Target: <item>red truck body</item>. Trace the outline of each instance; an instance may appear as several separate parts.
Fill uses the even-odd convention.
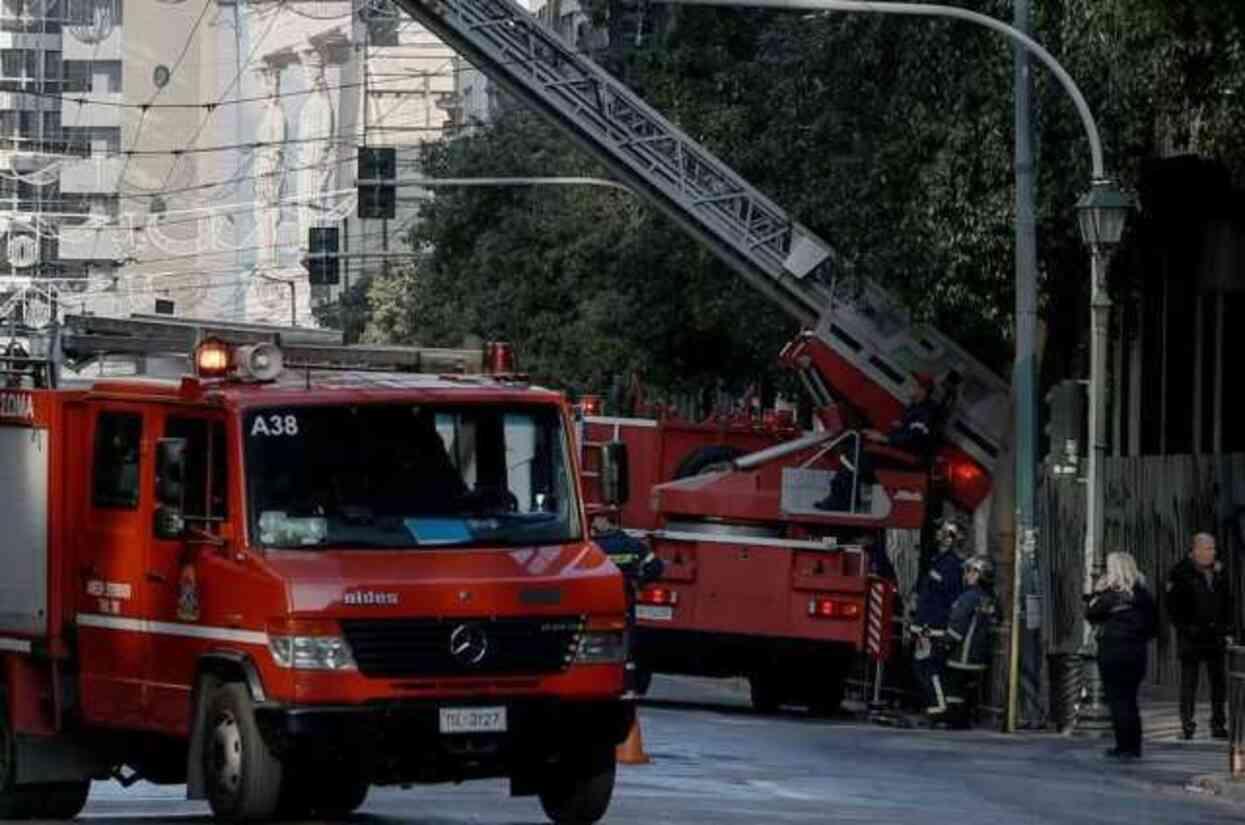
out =
[[[832,475],[861,462],[856,450],[870,449],[844,421],[854,417],[857,426],[887,429],[904,408],[865,373],[808,332],[785,348],[781,359],[792,368],[812,373],[811,383],[834,387],[839,401],[818,408],[819,433],[803,433],[778,414],[695,423],[666,417],[648,419],[587,416],[582,420],[585,476],[590,483],[598,478],[597,446],[621,441],[627,448],[631,497],[622,509],[595,508],[628,530],[646,537],[665,566],[661,581],[639,593],[636,657],[638,670],[718,676],[744,675],[752,681],[754,705],[766,710],[788,701],[828,713],[841,701],[844,680],[861,652],[882,660],[892,652],[895,582],[878,566],[887,529],[921,529],[932,514],[940,517],[942,497],[971,512],[990,492],[985,462],[951,441],[941,441],[929,466],[878,466],[871,497],[850,511],[822,510],[815,504],[829,493]]]
[[[627,603],[620,572],[588,537],[567,405],[561,394],[497,376],[306,371],[258,383],[226,379],[95,379],[67,389],[0,389],[0,507],[7,527],[0,554],[9,576],[0,589],[0,744],[12,750],[0,783],[0,816],[72,816],[84,801],[88,780],[119,776],[188,784],[191,797],[208,798],[219,815],[258,819],[284,812],[343,813],[361,802],[369,785],[509,776],[516,794],[538,794],[553,820],[603,814],[612,785],[614,745],[626,735],[633,711],[623,698]],[[409,503],[432,466],[426,455],[384,458],[407,447],[424,419],[427,433],[453,459],[470,511],[385,510],[390,495]],[[345,480],[304,513],[292,507],[296,498],[330,480]],[[164,463],[181,448],[188,457],[171,476]],[[184,498],[186,510],[165,510],[171,492]],[[504,486],[499,505],[485,483]],[[244,755],[240,763],[226,755],[235,744]],[[171,515],[182,529],[161,528]]]

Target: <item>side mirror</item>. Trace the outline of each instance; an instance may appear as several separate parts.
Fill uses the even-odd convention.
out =
[[[620,506],[628,502],[630,490],[628,454],[626,444],[620,441],[613,441],[602,446],[601,467],[601,487],[603,503],[609,506]]]
[[[185,473],[187,440],[182,438],[164,438],[157,441],[156,456],[156,507],[154,530],[156,537],[164,539],[176,539],[184,535],[185,527],[183,516],[185,491]]]

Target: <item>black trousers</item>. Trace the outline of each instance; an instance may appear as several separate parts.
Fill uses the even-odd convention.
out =
[[[1213,730],[1226,727],[1225,706],[1226,702],[1225,653],[1223,649],[1218,647],[1196,647],[1181,651],[1181,676],[1180,709],[1182,724],[1187,731],[1195,728],[1194,715],[1201,665],[1205,664],[1211,686],[1211,717]]]
[[[1146,654],[1144,648],[1139,650],[1110,651],[1100,651],[1098,663],[1106,701],[1110,710],[1115,737],[1116,749],[1121,752],[1140,756],[1142,749],[1142,728],[1137,695],[1146,670]]]

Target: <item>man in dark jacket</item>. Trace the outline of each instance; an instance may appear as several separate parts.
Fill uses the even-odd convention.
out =
[[[939,553],[933,560],[926,574],[917,582],[914,614],[911,629],[914,640],[914,671],[925,695],[927,714],[945,713],[947,706],[942,681],[945,659],[945,648],[943,643],[952,606],[963,590],[962,564],[958,551],[964,540],[963,530],[953,520],[947,519],[942,522],[936,534]]]
[[[1235,620],[1230,585],[1216,560],[1216,539],[1206,532],[1194,536],[1191,553],[1171,570],[1166,585],[1169,616],[1176,630],[1181,668],[1180,705],[1184,739],[1191,739],[1196,729],[1194,712],[1201,665],[1205,663],[1211,687],[1211,727],[1214,738],[1227,738],[1225,707],[1225,650]]]
[[[964,564],[964,591],[955,601],[951,609],[946,630],[946,710],[943,716],[952,727],[968,728],[981,678],[988,665],[991,649],[991,636],[996,614],[996,601],[993,593],[994,565],[989,557],[979,554]]]

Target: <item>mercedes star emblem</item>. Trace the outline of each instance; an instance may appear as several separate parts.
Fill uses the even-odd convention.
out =
[[[488,651],[488,639],[483,629],[476,624],[464,624],[458,626],[452,631],[449,641],[449,648],[451,655],[463,665],[477,665],[484,659]]]

